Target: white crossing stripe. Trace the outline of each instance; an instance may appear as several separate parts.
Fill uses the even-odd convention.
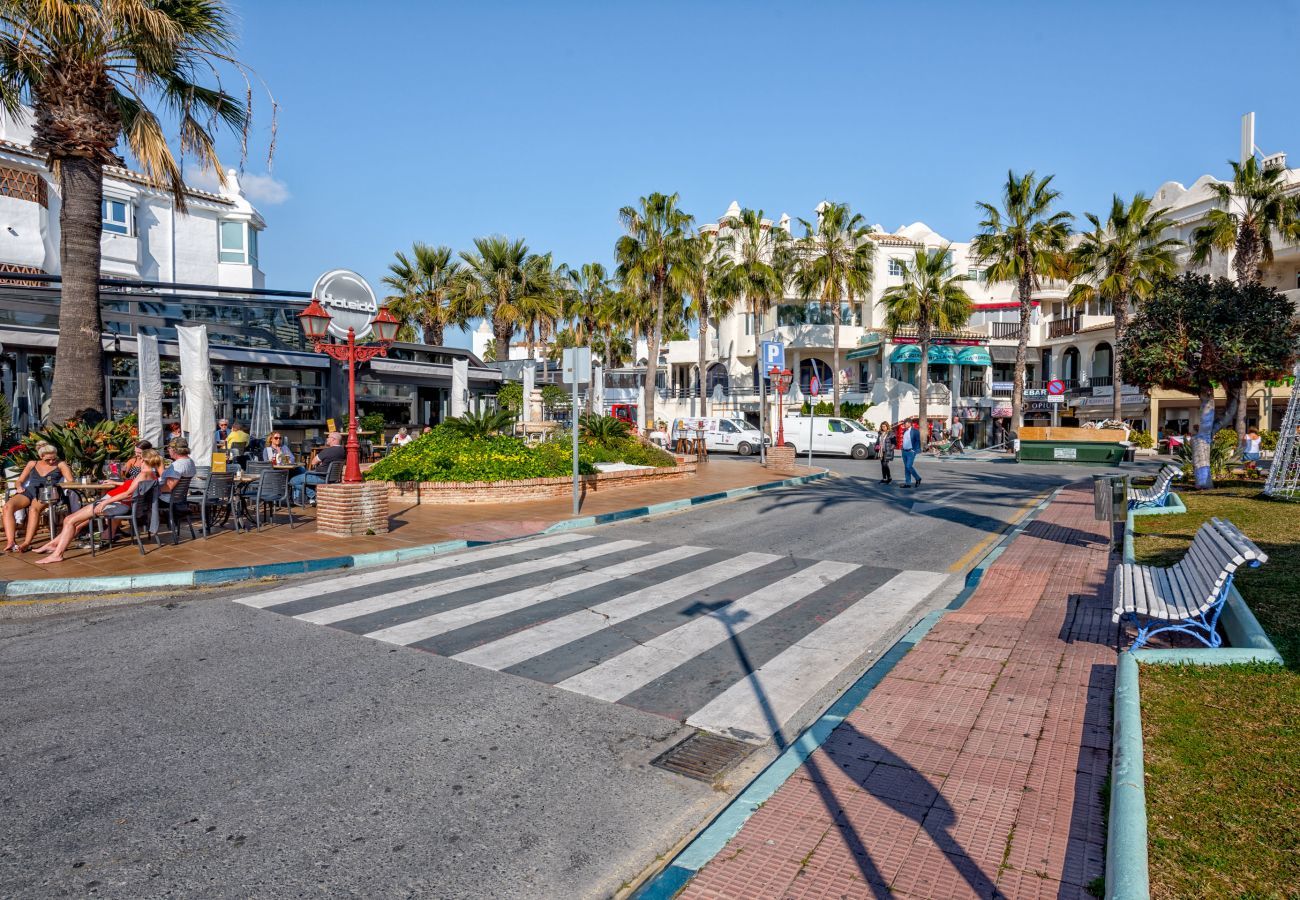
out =
[[[539,548],[552,547],[590,539],[594,536],[571,532],[539,537],[531,540],[506,542],[438,556],[410,564],[388,569],[378,567],[361,570],[354,574],[324,582],[316,581],[306,584],[299,584],[234,599],[234,601],[250,607],[263,608],[302,599],[320,597],[323,592],[335,592],[376,584],[383,581],[436,571],[460,565]]]
[[[460,653],[453,658],[485,668],[500,670],[557,648],[748,572],[779,559],[776,554],[746,553],[732,559],[723,561],[611,600],[520,631]]]
[[[762,742],[771,734],[774,722],[783,725],[862,653],[873,641],[886,633],[948,578],[947,574],[905,570],[740,680],[687,718],[687,724],[707,731],[749,741]]]
[[[584,547],[538,560],[528,560],[480,572],[468,574],[379,596],[374,596],[299,615],[294,618],[319,624],[328,624],[402,606],[519,576],[561,567],[608,554],[645,545],[645,541],[623,540]]]
[[[395,644],[409,644],[535,605],[553,600],[574,592],[661,566],[705,552],[705,547],[682,546],[606,567],[572,575],[539,587],[530,587],[371,632],[365,636]]]
[[[559,683],[559,687],[599,699],[616,701],[726,640],[732,635],[743,631],[838,579],[860,568],[857,564],[821,561],[801,571],[751,593],[722,608],[695,619]]]

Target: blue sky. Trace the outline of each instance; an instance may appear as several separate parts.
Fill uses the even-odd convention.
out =
[[[1300,35],[1300,4],[1261,5],[1263,24],[1232,31],[1222,3],[962,3],[514,2],[450,4],[377,0],[230,0],[240,20],[242,56],[266,81],[281,107],[272,179],[264,178],[269,107],[263,104],[247,169],[268,227],[260,248],[269,287],[307,289],[326,268],[353,267],[378,286],[394,251],[419,240],[463,249],[476,237],[494,232],[522,238],[564,262],[611,261],[620,207],[653,190],[676,191],[700,222],[718,218],[730,201],[807,219],[820,199],[845,201],[889,230],[919,219],[952,239],[967,239],[976,227],[975,200],[994,199],[1008,168],[1053,172],[1068,210],[1100,210],[1113,192],[1154,191],[1165,179],[1190,183],[1205,171],[1221,175],[1238,152],[1239,116],[1254,109],[1260,149],[1300,154],[1294,62]]]

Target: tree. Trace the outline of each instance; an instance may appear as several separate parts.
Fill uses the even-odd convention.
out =
[[[566,265],[554,266],[551,253],[531,255],[525,262],[522,290],[518,301],[519,319],[525,333],[527,358],[531,360],[536,359],[536,349],[538,341],[545,343],[550,340],[558,320],[563,316],[568,290],[568,269]]]
[[[1060,193],[1051,188],[1052,175],[1040,179],[1031,171],[1021,177],[1010,171],[1003,189],[1002,208],[983,202],[976,204],[983,216],[978,234],[972,244],[972,251],[980,265],[986,266],[986,279],[991,282],[1007,281],[1016,283],[1020,314],[1020,326],[1014,374],[1012,420],[1014,429],[1023,426],[1023,394],[1025,378],[1029,321],[1031,316],[1033,291],[1039,287],[1040,279],[1065,276],[1067,270],[1066,247],[1072,215],[1067,212],[1051,212]]]
[[[674,272],[676,288],[690,297],[689,316],[698,322],[697,340],[698,352],[697,390],[699,398],[699,415],[707,416],[707,400],[705,386],[709,324],[710,317],[720,318],[731,313],[734,303],[734,284],[731,279],[732,262],[727,256],[731,243],[729,236],[718,237],[707,232],[689,238],[685,241],[681,262]]]
[[[659,350],[664,331],[665,305],[672,270],[680,262],[682,247],[693,219],[678,207],[679,195],[656,192],[639,199],[639,205],[623,207],[618,214],[626,232],[616,243],[619,272],[624,281],[643,282],[654,305],[655,314],[653,327],[648,334],[648,356],[645,389],[645,420],[652,423],[654,419]]]
[[[241,78],[247,73],[234,57],[234,31],[224,0],[0,0],[0,103],[12,116],[21,114],[22,103],[34,108],[34,149],[45,153],[59,183],[61,288],[57,368],[52,389],[50,417],[59,422],[85,410],[99,410],[104,402],[102,324],[99,297],[103,168],[122,163],[115,150],[121,139],[151,183],[171,190],[178,211],[185,211],[185,187],[178,159],[164,133],[160,113],[174,122],[179,132],[179,148],[225,177],[215,146],[214,131],[223,127],[246,138],[252,100],[239,99],[223,90],[220,73],[233,67]],[[207,73],[215,87],[198,82]]]
[[[1241,163],[1229,161],[1233,174],[1232,182],[1213,182],[1206,186],[1215,196],[1218,206],[1207,213],[1206,224],[1195,229],[1192,235],[1192,261],[1197,264],[1208,263],[1213,251],[1234,252],[1233,264],[1237,279],[1242,284],[1259,282],[1261,263],[1273,261],[1273,236],[1300,239],[1300,205],[1295,197],[1287,195],[1287,170],[1282,166],[1262,168],[1253,156]]]
[[[1292,303],[1278,292],[1254,282],[1240,283],[1187,273],[1176,279],[1162,282],[1142,304],[1127,329],[1122,348],[1126,378],[1146,390],[1157,387],[1196,394],[1200,401],[1201,424],[1192,444],[1197,488],[1212,487],[1209,461],[1212,436],[1234,413],[1231,402],[1220,420],[1215,421],[1215,385],[1285,376],[1294,360],[1300,328]]]
[[[1165,216],[1167,208],[1152,209],[1152,200],[1139,193],[1126,205],[1118,195],[1114,195],[1110,212],[1104,226],[1097,215],[1086,213],[1093,230],[1083,233],[1071,256],[1071,264],[1082,279],[1076,282],[1070,292],[1070,300],[1078,305],[1098,297],[1110,302],[1113,308],[1115,339],[1112,345],[1113,390],[1111,419],[1122,422],[1122,358],[1120,352],[1130,312],[1130,303],[1149,297],[1155,283],[1176,273],[1175,249],[1181,245],[1181,241],[1161,236],[1174,223]]]
[[[528,280],[535,272],[536,266],[523,239],[511,240],[500,235],[474,239],[475,251],[462,251],[460,255],[467,267],[455,283],[454,302],[457,315],[465,319],[484,317],[489,318],[494,336],[495,355],[501,360],[509,360],[509,346],[523,317],[519,304],[528,286]]]
[[[786,280],[793,269],[790,234],[783,228],[773,228],[763,217],[763,211],[743,208],[738,217],[729,217],[721,223],[732,243],[734,263],[731,274],[733,295],[743,299],[749,310],[756,344],[763,331],[764,318],[776,300],[784,296]],[[764,373],[758,371],[755,387],[760,387]],[[765,407],[761,412],[762,421],[771,421]]]
[[[390,312],[403,323],[420,326],[423,343],[432,346],[443,346],[446,326],[464,324],[450,301],[462,269],[461,264],[452,259],[452,250],[445,246],[434,247],[425,243],[415,242],[410,257],[398,250],[383,283],[397,292],[386,298],[385,303]]]
[[[603,327],[608,313],[609,297],[612,292],[611,280],[604,266],[597,262],[582,264],[578,269],[568,270],[568,286],[564,316],[575,330],[579,344],[590,344]]]
[[[949,244],[932,250],[918,249],[912,261],[899,260],[903,273],[903,283],[892,286],[883,293],[881,301],[886,310],[886,325],[892,336],[903,327],[916,328],[920,355],[918,375],[920,433],[927,435],[928,353],[934,333],[956,331],[965,326],[973,311],[973,303],[963,287],[966,277],[952,274]]]
[[[833,361],[832,374],[834,415],[840,416],[840,330],[843,305],[853,306],[855,299],[871,294],[875,245],[868,238],[870,228],[861,214],[852,213],[848,204],[824,203],[819,206],[816,225],[800,219],[807,233],[799,240],[796,250],[795,282],[806,300],[815,296],[824,305],[831,305],[833,330]]]

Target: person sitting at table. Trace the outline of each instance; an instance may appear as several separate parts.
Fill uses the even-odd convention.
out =
[[[152,443],[147,440],[141,440],[135,444],[133,456],[125,465],[122,470],[122,478],[123,480],[132,478],[141,468],[143,454],[148,451],[153,449]],[[118,480],[110,478],[110,482]]]
[[[219,422],[213,436],[214,446],[220,447],[224,447],[227,439],[230,433],[230,424],[228,420],[222,418]]]
[[[330,463],[346,461],[347,450],[342,446],[342,433],[335,431],[327,436],[326,445],[317,455],[316,463],[312,470],[293,476],[290,481],[295,503],[303,506],[309,498],[314,502],[315,496],[314,486],[325,482]],[[308,488],[312,489],[308,498]]]
[[[398,447],[403,446],[414,439],[409,433],[407,427],[403,426],[398,429],[397,434],[393,436],[390,442],[392,445]]]
[[[246,445],[250,442],[251,438],[250,434],[243,429],[239,422],[235,422],[232,427],[226,439],[226,447],[229,448],[235,445],[240,444]]]
[[[67,463],[59,460],[57,448],[43,441],[36,446],[37,459],[28,462],[15,481],[20,490],[5,502],[3,510],[4,529],[6,542],[5,552],[27,552],[33,542],[40,518],[48,503],[42,499],[43,488],[45,494],[57,498],[60,494],[59,483],[72,481],[72,473]],[[26,509],[26,536],[22,544],[16,543],[17,522],[16,514],[19,509]]]
[[[288,445],[284,442],[282,434],[274,431],[268,438],[262,453],[263,461],[278,465],[294,465],[296,461],[294,455]]]
[[[172,422],[168,427],[168,442],[184,437],[183,431],[179,422]]]
[[[143,452],[138,473],[94,502],[84,505],[66,518],[58,537],[37,550],[37,553],[48,554],[45,559],[38,561],[41,565],[59,562],[78,533],[89,525],[90,521],[97,516],[114,516],[128,514],[132,508],[130,502],[139,490],[150,483],[157,480],[162,471],[163,460],[156,450],[151,448]]]
[[[180,478],[187,477],[193,478],[197,472],[196,465],[190,456],[190,449],[187,441],[182,438],[171,440],[168,446],[168,452],[172,461],[163,472],[161,476],[162,483],[161,488],[160,501],[171,503],[171,492]],[[183,502],[187,498],[177,497],[177,502]]]

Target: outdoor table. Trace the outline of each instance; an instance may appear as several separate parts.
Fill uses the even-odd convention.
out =
[[[249,512],[247,503],[248,495],[244,489],[260,481],[260,475],[256,474],[241,473],[234,476],[233,482],[237,489],[236,494],[238,501],[238,508],[233,510],[237,532],[242,530],[241,520],[247,519],[251,520],[252,516]]]
[[[107,482],[62,482],[58,485],[62,490],[75,492],[80,496],[83,503],[93,503],[98,500],[99,496],[120,486],[119,484]],[[95,531],[93,518],[87,537],[78,541],[76,547],[95,549],[99,541],[100,535]],[[51,541],[57,536],[51,531]]]

